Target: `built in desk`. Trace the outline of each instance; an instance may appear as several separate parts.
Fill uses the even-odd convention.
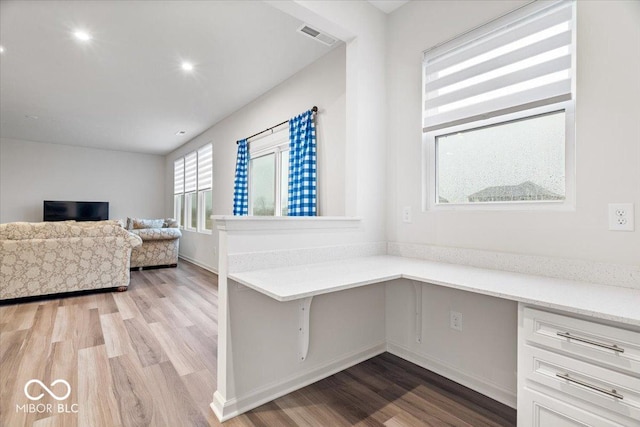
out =
[[[408,279],[413,286],[415,306],[415,321],[412,331],[418,343],[422,338],[422,290],[424,285],[436,285],[518,302],[520,314],[519,323],[525,324],[524,311],[532,309],[589,322],[596,326],[602,324],[614,330],[618,327],[626,334],[628,347],[626,356],[640,367],[640,290],[636,289],[596,284],[414,259],[394,256],[369,256],[336,261],[233,273],[228,274],[229,283],[238,289],[246,287],[268,297],[276,304],[297,303],[298,319],[297,328],[282,332],[296,335],[297,347],[277,350],[295,352],[297,360],[304,362],[310,355],[310,344],[315,339],[311,332],[313,319],[314,297],[352,289],[385,283],[391,287],[396,279]],[[611,413],[612,423],[622,421],[636,425],[633,416],[640,413],[640,385],[640,373],[631,370],[627,385],[633,393],[627,393],[627,401],[610,394],[607,398],[614,399],[613,409],[604,407],[605,414]],[[545,418],[538,412],[521,409],[520,405],[534,408],[541,405],[535,394],[540,392],[540,388],[525,393],[520,391],[528,387],[529,379],[522,370],[522,378],[518,377],[518,412],[527,415],[527,420],[519,418],[519,425],[539,425]],[[300,388],[320,378],[316,371],[314,375],[297,377],[292,374],[278,394]],[[558,374],[559,388],[590,388]],[[596,344],[580,341],[580,337],[559,337],[570,345],[583,345],[588,353]],[[254,404],[262,403],[276,397],[265,388],[254,395]],[[519,367],[530,343],[519,337],[523,332],[519,330],[518,359]],[[263,311],[260,316],[279,316],[278,306],[263,302],[271,307]],[[250,409],[237,404],[225,419]],[[324,370],[325,377],[340,369],[338,365],[332,366],[327,365]],[[603,390],[591,389],[597,394],[607,394],[607,386],[601,386]],[[213,409],[218,413],[220,409],[216,404],[214,395]],[[560,397],[550,392],[552,398],[560,402]],[[622,418],[614,414],[618,408]],[[573,412],[564,410],[578,420]],[[542,393],[545,400],[550,396]],[[590,409],[582,412],[592,414]],[[268,323],[270,319],[262,318]]]

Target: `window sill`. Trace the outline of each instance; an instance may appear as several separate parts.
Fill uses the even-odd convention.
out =
[[[532,212],[543,211],[575,211],[575,204],[567,200],[565,201],[554,201],[506,202],[484,202],[461,204],[432,204],[422,211],[428,212],[447,211],[528,211]]]
[[[336,229],[359,228],[361,224],[361,218],[357,217],[332,217],[328,216],[306,217],[269,217],[243,216],[213,215],[211,218],[215,221],[218,230],[235,231],[264,230],[280,230]]]
[[[181,228],[179,229],[183,232],[187,232],[197,234],[211,235],[214,232],[211,230],[198,230],[194,228]]]

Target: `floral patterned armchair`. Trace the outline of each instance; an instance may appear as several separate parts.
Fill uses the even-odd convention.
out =
[[[154,266],[177,266],[179,246],[179,240],[182,235],[175,220],[170,218],[166,219],[145,219],[127,218],[127,229],[132,233],[138,236],[142,239],[142,245],[133,250],[131,256],[131,268],[138,268]]]

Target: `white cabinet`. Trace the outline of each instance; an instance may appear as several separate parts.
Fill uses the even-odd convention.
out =
[[[622,325],[607,324],[538,309],[519,304],[518,358],[518,427],[611,426],[640,427],[640,330]]]
[[[586,409],[571,405],[561,400],[539,392],[526,388],[523,392],[522,401],[527,404],[518,408],[518,426],[553,427],[584,427],[588,426],[595,427],[627,427],[627,424],[623,424],[601,417]]]

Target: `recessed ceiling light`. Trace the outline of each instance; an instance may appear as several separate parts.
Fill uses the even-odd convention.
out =
[[[182,69],[185,71],[192,71],[194,68],[193,64],[188,62],[183,62],[181,65]]]
[[[80,30],[78,30],[73,33],[73,34],[75,38],[81,41],[86,42],[90,41],[92,38],[92,36],[88,33],[84,31]]]
[[[0,53],[4,53],[5,50],[3,46],[0,46]]]
[[[181,130],[177,132],[174,134],[177,136],[182,136],[186,134],[186,131],[185,130]]]

